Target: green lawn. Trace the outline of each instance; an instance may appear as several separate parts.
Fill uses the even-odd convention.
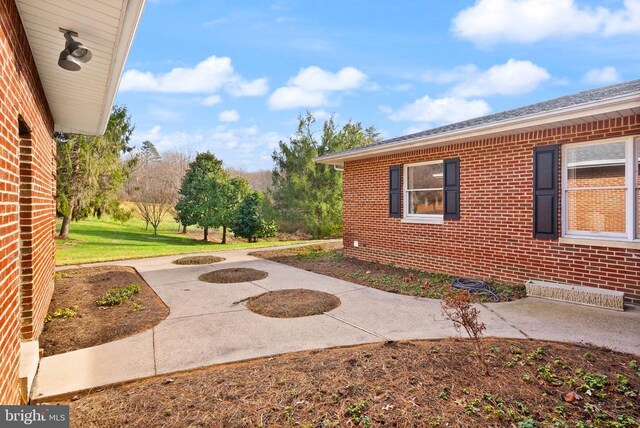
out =
[[[193,231],[187,235],[177,233],[177,224],[171,219],[163,222],[159,228],[158,235],[153,235],[151,227],[146,232],[144,222],[135,218],[124,224],[113,221],[104,216],[101,220],[89,219],[77,222],[72,222],[68,240],[56,239],[56,265],[65,265],[116,260],[210,251],[214,251],[293,244],[300,241],[261,240],[257,243],[249,243],[232,239],[232,234],[227,238],[233,242],[224,245],[212,242],[206,243],[202,241],[202,232]],[[209,235],[212,241],[219,242],[219,234],[214,231]],[[61,224],[58,220],[58,231]]]

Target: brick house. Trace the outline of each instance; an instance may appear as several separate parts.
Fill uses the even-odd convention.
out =
[[[41,2],[22,0],[1,0],[0,5],[0,315],[0,404],[15,404],[24,401],[37,365],[38,355],[37,341],[42,329],[54,286],[55,248],[55,214],[56,172],[54,131],[99,135],[104,132],[125,62],[144,4],[144,0],[101,1],[97,0]],[[76,72],[68,71],[57,65],[66,41],[60,28],[77,32],[79,40],[91,50],[93,57]]]
[[[518,284],[536,280],[596,287],[624,292],[627,303],[640,304],[640,79],[611,86],[587,91],[508,111],[445,126],[317,158],[319,162],[343,168],[343,217],[345,255],[357,258],[461,276]]]

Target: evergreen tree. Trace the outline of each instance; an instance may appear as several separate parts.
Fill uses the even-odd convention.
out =
[[[211,152],[197,154],[195,161],[191,163],[183,179],[180,191],[180,198],[176,206],[177,216],[180,222],[185,226],[197,224],[204,229],[204,240],[208,242],[208,233],[210,228],[223,228],[222,243],[226,243],[226,233],[233,220],[236,209],[250,189],[248,181],[243,178],[230,178],[229,174],[222,168],[222,161],[217,159]]]
[[[119,214],[120,207],[117,201],[117,193],[122,186],[135,160],[123,162],[120,157],[133,149],[128,145],[134,128],[131,122],[126,106],[114,106],[105,133],[101,136],[92,137],[83,135],[57,133],[55,137],[57,146],[57,192],[56,199],[58,212],[63,216],[60,237],[67,238],[71,220],[80,220],[93,213],[99,217],[104,212],[114,211]]]
[[[315,163],[314,158],[333,152],[362,146],[379,140],[378,134],[373,127],[364,129],[360,123],[347,123],[338,131],[332,117],[324,123],[321,137],[319,141],[314,136],[313,127],[315,120],[311,114],[299,117],[298,131],[287,143],[280,141],[278,149],[272,155],[275,165],[272,175],[273,182],[272,195],[276,209],[280,216],[280,225],[287,231],[303,230],[317,238],[342,234],[342,173],[327,165]]]
[[[213,153],[199,153],[189,167],[183,179],[179,193],[180,197],[176,207],[178,218],[184,226],[198,225],[204,228],[204,240],[208,241],[209,228],[215,225],[215,211],[218,204],[218,188],[225,179],[226,173],[222,168],[222,161],[217,159]]]
[[[256,242],[260,238],[275,236],[277,229],[275,221],[268,219],[268,211],[269,201],[260,191],[251,191],[244,199],[236,211],[232,225],[232,229],[235,235],[245,238],[250,242]]]
[[[228,180],[218,187],[219,195],[214,223],[214,227],[222,227],[223,231],[222,242],[224,245],[226,242],[227,229],[232,225],[238,207],[250,191],[250,186],[248,181],[244,178],[236,177]]]

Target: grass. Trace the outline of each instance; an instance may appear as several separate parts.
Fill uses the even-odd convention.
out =
[[[99,220],[94,218],[76,222],[72,222],[68,240],[56,240],[56,265],[66,265],[139,258],[203,252],[293,244],[298,241],[261,241],[257,243],[235,242],[224,244],[202,241],[202,234],[192,233],[185,235],[177,233],[177,226],[173,219],[168,219],[161,224],[158,230],[158,235],[154,235],[151,228],[147,231],[143,221],[135,218],[124,224],[113,221],[106,216]],[[217,239],[218,234],[212,232],[212,239]],[[58,230],[61,225],[58,221]]]

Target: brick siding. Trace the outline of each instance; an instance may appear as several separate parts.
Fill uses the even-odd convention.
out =
[[[0,371],[0,404],[17,404],[20,399],[18,372],[20,339],[36,339],[42,330],[43,322],[53,290],[55,214],[54,196],[55,146],[52,139],[53,122],[14,0],[3,0],[0,4]],[[20,135],[19,117],[32,131],[27,135]]]
[[[511,284],[521,284],[530,279],[536,279],[592,286],[624,291],[629,302],[640,303],[640,250],[568,244],[561,244],[556,240],[533,239],[532,235],[533,207],[533,150],[535,146],[597,140],[630,135],[640,135],[640,115],[461,143],[439,147],[346,162],[344,168],[344,233],[345,255],[357,258],[444,273],[499,281]],[[410,224],[388,216],[388,166],[443,159],[460,157],[461,219],[440,224]],[[353,240],[359,240],[359,247],[354,249]]]

